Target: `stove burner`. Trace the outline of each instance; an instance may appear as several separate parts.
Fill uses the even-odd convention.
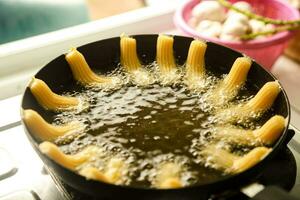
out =
[[[285,148],[271,161],[267,165],[260,177],[256,181],[264,185],[276,185],[281,187],[289,191],[291,190],[295,183],[297,170],[296,161],[294,156],[289,148]],[[63,195],[67,200],[84,200],[88,199],[92,200],[96,200],[96,198],[90,197],[72,188],[61,181],[51,170],[47,168],[58,189]],[[250,199],[247,197],[238,190],[233,191],[227,191],[218,196],[214,196],[210,199],[217,200],[234,200],[238,199],[241,200],[245,200]],[[281,178],[283,177],[290,177],[288,178]]]
[[[289,148],[286,148],[278,154],[275,158],[268,163],[267,164],[265,169],[262,173],[257,179],[257,182],[266,186],[271,185],[275,185],[285,189],[285,190],[290,191],[294,185],[296,180],[297,172],[297,167],[295,158]],[[220,195],[212,197],[211,200],[238,200],[236,199],[243,200],[248,200],[249,198],[238,190],[234,191],[227,191]],[[283,177],[290,177],[288,178],[281,178]]]

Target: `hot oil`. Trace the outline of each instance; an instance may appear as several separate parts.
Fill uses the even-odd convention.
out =
[[[226,175],[223,171],[213,169],[205,163],[206,158],[199,156],[199,152],[208,145],[213,143],[224,144],[224,148],[235,149],[222,141],[215,141],[209,130],[217,124],[212,115],[215,111],[214,106],[208,103],[204,97],[203,92],[190,92],[187,86],[183,85],[184,74],[180,74],[181,78],[175,83],[168,85],[163,85],[159,83],[157,71],[150,68],[156,81],[149,85],[138,86],[130,81],[127,74],[117,69],[112,75],[120,78],[120,87],[112,88],[87,87],[83,88],[78,85],[74,86],[74,92],[70,92],[66,95],[78,97],[89,104],[89,108],[80,112],[72,111],[54,115],[54,123],[59,124],[74,121],[78,121],[85,125],[85,132],[70,143],[61,143],[61,147],[65,153],[73,154],[90,145],[95,145],[104,150],[105,154],[96,159],[90,164],[103,170],[105,164],[105,160],[114,157],[121,157],[126,164],[127,168],[126,180],[121,184],[143,187],[153,187],[152,183],[155,178],[157,171],[163,163],[174,162],[182,167],[181,178],[185,185],[203,184],[215,181]],[[245,101],[258,90],[252,88],[247,91],[247,84],[241,94],[234,102],[240,103]],[[218,79],[212,76],[206,79],[212,81],[203,88],[207,91],[214,87]],[[250,128],[254,128],[262,124],[257,120]],[[245,151],[249,151],[248,147],[245,147]]]

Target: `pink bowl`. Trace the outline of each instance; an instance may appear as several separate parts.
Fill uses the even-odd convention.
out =
[[[182,5],[176,12],[174,18],[174,22],[177,28],[181,30],[185,34],[192,37],[199,38],[213,42],[232,48],[245,54],[255,59],[259,63],[267,69],[271,69],[272,66],[277,59],[282,53],[287,44],[288,40],[294,35],[295,31],[287,31],[278,33],[272,36],[261,39],[252,40],[243,42],[229,41],[219,40],[221,39],[203,36],[201,35],[187,23],[189,18],[190,18],[192,9],[196,5],[201,1],[197,0],[191,0]],[[299,12],[295,9],[290,6],[286,3],[280,0],[243,0],[252,5],[255,13],[271,18],[277,19],[288,20],[294,20],[299,18]],[[240,0],[230,0],[231,4]]]

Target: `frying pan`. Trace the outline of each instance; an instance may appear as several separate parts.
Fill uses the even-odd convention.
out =
[[[286,118],[288,122],[284,131],[281,136],[272,147],[273,149],[266,158],[251,168],[241,173],[224,177],[216,181],[205,184],[192,186],[178,189],[163,189],[145,188],[125,186],[119,186],[91,180],[87,180],[83,177],[69,170],[58,164],[40,152],[38,145],[41,141],[32,134],[23,122],[25,131],[33,147],[43,161],[45,165],[51,169],[63,182],[76,189],[91,196],[101,199],[187,199],[207,199],[210,195],[221,191],[239,188],[243,185],[250,182],[258,177],[269,161],[280,151],[282,147],[287,147],[285,142],[287,135],[288,126],[290,119],[290,108],[288,99],[284,90],[282,90],[274,103],[272,108],[275,114],[279,114]],[[111,71],[117,66],[120,61],[120,38],[116,37],[95,42],[79,47],[78,50],[84,55],[92,70],[98,73],[104,74]],[[64,55],[61,55],[43,67],[35,76],[35,77],[43,80],[55,93],[60,94],[68,90],[72,85],[76,84]],[[207,48],[205,56],[206,68],[213,73],[218,75],[223,74],[227,74],[236,58],[242,56],[242,54],[228,48],[207,41]],[[158,35],[138,35],[133,36],[137,41],[137,52],[142,63],[146,64],[151,63],[155,60],[156,54],[156,42]],[[246,84],[259,89],[267,82],[277,80],[274,76],[254,61],[249,72]],[[193,38],[178,36],[174,36],[174,54],[177,64],[182,65],[186,60],[189,46]],[[27,86],[24,94],[22,104],[22,109],[32,109],[36,111],[46,120],[51,121],[53,113],[42,108],[35,99]],[[290,199],[287,196],[283,199]]]

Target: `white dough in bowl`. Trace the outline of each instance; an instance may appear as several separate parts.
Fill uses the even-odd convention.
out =
[[[275,26],[271,24],[266,24],[263,22],[256,20],[251,20],[250,19],[249,24],[251,28],[251,32],[254,33],[266,32],[274,30]],[[259,36],[258,36],[254,39],[261,39],[266,37],[269,35],[261,35]]]
[[[249,22],[250,28],[251,26],[252,33],[254,33],[263,32],[265,29],[266,24],[264,22],[253,19],[252,18]]]
[[[192,16],[197,18],[198,22],[204,20],[209,20],[222,22],[226,17],[226,13],[224,7],[220,5],[217,1],[202,1],[192,9]]]
[[[246,11],[252,12],[253,11],[251,5],[248,3],[244,1],[241,1],[234,3],[233,6],[241,10]],[[232,14],[236,14],[237,12],[233,10],[229,10],[227,14],[228,16]]]
[[[196,28],[197,32],[199,32],[199,34],[210,37],[219,37],[222,31],[222,24],[220,22],[207,20],[204,20],[200,22]]]
[[[247,26],[249,26],[249,21],[248,17],[242,14],[238,13],[234,13],[227,17],[226,22],[225,20],[224,24],[227,23],[227,24],[230,23],[237,23],[237,22]]]
[[[242,35],[246,34],[249,29],[249,23],[247,17],[245,19],[245,16],[240,14],[233,14],[235,15],[230,15],[226,20],[223,26],[222,34],[229,35],[237,36],[238,37]]]
[[[240,38],[236,36],[228,34],[222,33],[219,38],[222,40],[231,41],[240,41]]]

